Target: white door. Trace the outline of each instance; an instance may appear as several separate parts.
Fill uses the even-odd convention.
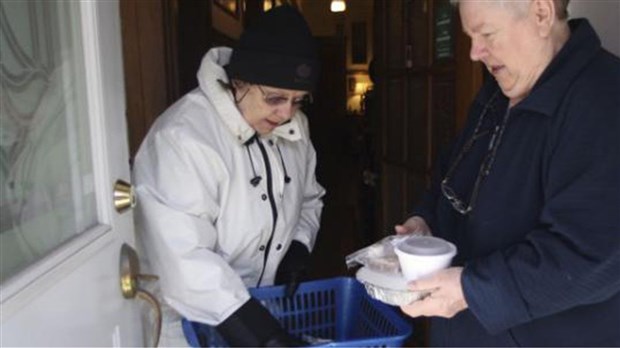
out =
[[[120,214],[114,210],[112,186],[117,179],[129,180],[128,155],[122,63],[119,6],[118,1],[2,0],[0,4],[0,186],[0,244],[1,346],[142,346],[150,342],[143,331],[139,302],[122,298],[119,283],[119,252],[123,243],[134,244],[132,212]]]

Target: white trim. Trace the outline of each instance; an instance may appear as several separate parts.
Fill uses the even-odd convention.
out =
[[[73,79],[72,73],[78,71],[78,76],[86,70],[83,61],[83,53],[75,49],[73,49],[69,58],[74,66],[71,72],[63,69],[63,81],[71,81],[70,95],[64,94],[65,116],[65,121],[67,132],[67,139],[69,155],[69,166],[71,178],[71,188],[73,207],[75,213],[74,226],[79,233],[85,226],[83,209],[84,203],[83,195],[85,195],[82,183],[82,175],[79,162],[81,149],[79,149],[79,125],[77,113],[86,111],[80,107],[84,106],[80,99],[83,89],[81,86],[86,85],[86,81],[78,81],[78,79]],[[75,16],[77,10],[74,6],[70,6],[68,11],[59,11],[57,22],[71,22],[70,28],[78,29],[78,16]],[[82,30],[71,30],[71,32],[59,35],[61,41],[66,41],[69,36],[71,43],[63,43],[61,47],[69,47],[79,45],[80,49],[83,44],[81,34]],[[92,161],[89,168],[92,173]],[[63,66],[67,63],[62,62]]]
[[[103,75],[99,68],[95,69],[85,69],[87,85],[86,86],[87,106],[89,121],[91,142],[92,146],[93,175],[98,217],[100,222],[106,224],[112,224],[113,219],[112,212],[113,203],[112,198],[111,184],[107,182],[111,176],[107,164],[109,156],[107,151],[105,114],[104,110]],[[96,67],[101,67],[100,59],[101,55],[98,27],[97,2],[96,1],[80,2],[82,37],[85,66]]]

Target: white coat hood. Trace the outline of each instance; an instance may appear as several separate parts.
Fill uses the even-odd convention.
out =
[[[222,68],[230,59],[233,50],[224,46],[218,49],[210,50],[203,58],[200,69],[197,74],[200,88],[205,94],[209,96],[219,116],[240,143],[244,143],[250,139],[255,133],[254,129],[247,123],[233,102],[232,95],[227,92],[222,93],[222,87],[218,80],[227,83],[229,82],[225,72]],[[272,132],[273,136],[284,138],[293,141],[301,139],[301,134],[299,128],[300,117],[293,117],[290,122],[278,127]]]

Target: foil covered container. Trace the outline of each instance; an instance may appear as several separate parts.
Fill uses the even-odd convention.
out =
[[[415,301],[421,300],[430,294],[430,291],[420,291],[400,290],[390,289],[362,281],[369,296],[384,303],[395,306],[400,306],[410,304]]]
[[[356,279],[362,283],[370,297],[390,305],[397,306],[406,305],[424,298],[430,294],[430,291],[413,291],[409,289],[407,280],[403,277],[401,273],[387,273],[375,270],[368,267],[362,267],[356,274]]]

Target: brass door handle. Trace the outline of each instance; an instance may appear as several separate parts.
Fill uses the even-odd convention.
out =
[[[159,303],[155,297],[147,291],[140,288],[139,280],[155,280],[159,279],[156,275],[140,274],[139,263],[138,257],[136,252],[129,244],[124,243],[121,248],[120,257],[120,279],[121,291],[125,299],[132,299],[137,297],[144,300],[150,304],[155,312],[156,316],[154,347],[158,346],[161,331],[162,319],[161,308]]]
[[[119,179],[114,183],[113,198],[114,206],[117,212],[122,213],[132,208],[136,205],[136,201],[135,194],[133,188],[131,184],[125,181]]]

